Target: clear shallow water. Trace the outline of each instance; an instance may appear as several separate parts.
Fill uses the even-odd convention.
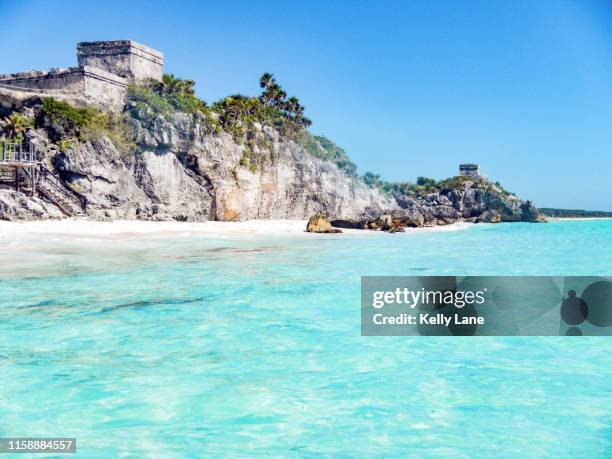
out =
[[[612,271],[612,221],[569,221],[536,225],[524,224],[478,225],[462,231],[435,233],[217,239],[197,237],[158,239],[19,237],[0,250],[0,436],[77,436],[79,457],[141,457],[282,456],[309,457],[335,456],[474,457],[610,457],[612,453],[612,344],[608,338],[508,338],[360,337],[359,284],[361,275],[491,274],[610,275]]]

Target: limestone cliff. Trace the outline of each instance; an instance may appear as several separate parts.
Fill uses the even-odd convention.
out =
[[[355,174],[345,172],[331,162],[315,157],[294,139],[269,126],[253,123],[247,136],[240,136],[221,130],[199,113],[155,113],[139,104],[128,103],[124,114],[131,131],[131,143],[127,149],[103,134],[89,139],[62,143],[65,133],[61,125],[40,116],[40,100],[35,97],[12,100],[5,95],[0,101],[0,135],[9,128],[6,116],[17,111],[39,120],[38,127],[27,130],[24,137],[45,154],[45,160],[71,188],[88,198],[87,216],[99,219],[132,219],[189,221],[267,219],[306,219],[314,214],[324,214],[332,220],[367,222],[388,214],[413,226],[428,224],[446,224],[457,220],[480,221],[533,221],[538,211],[530,205],[484,180],[461,181],[428,193],[391,193],[367,185]],[[27,207],[22,200],[18,206],[10,206],[16,201],[13,196],[0,206],[0,218],[55,218],[59,213],[44,211],[48,204],[35,203],[27,213],[18,211]]]
[[[408,194],[394,193],[397,202],[404,212],[412,216],[412,220],[418,227],[420,222],[439,224],[447,224],[459,220],[476,223],[484,222],[489,223],[525,221],[530,222],[538,222],[542,220],[536,207],[529,201],[523,201],[513,194],[506,191],[498,184],[480,177],[456,177],[439,182],[431,186],[429,190]]]
[[[136,218],[141,219],[186,221],[307,218],[314,213],[322,213],[335,218],[364,218],[399,209],[393,198],[368,187],[357,178],[347,176],[333,164],[314,157],[294,141],[283,137],[271,127],[254,126],[260,141],[251,147],[238,141],[229,133],[212,131],[204,120],[189,114],[154,115],[140,112],[131,105],[128,112],[135,143],[128,154],[122,154],[109,138],[103,136],[94,140],[74,143],[62,150],[52,139],[57,136],[53,126],[30,130],[25,137],[45,152],[46,159],[67,183],[88,198],[88,216],[101,219]],[[29,101],[27,107],[36,112],[36,103]],[[248,148],[249,164],[245,166],[243,160]]]

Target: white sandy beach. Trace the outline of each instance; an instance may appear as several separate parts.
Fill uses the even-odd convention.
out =
[[[18,233],[22,235],[28,234],[32,235],[45,234],[79,236],[90,236],[151,237],[203,236],[220,237],[228,237],[270,235],[289,235],[307,237],[341,237],[345,235],[389,235],[383,232],[352,229],[343,229],[343,234],[333,235],[324,235],[305,232],[307,220],[254,220],[238,222],[226,222],[214,221],[198,223],[174,222],[158,222],[131,220],[121,220],[110,222],[102,222],[80,219],[55,220],[19,222],[0,221],[0,235],[7,236]],[[397,233],[397,235],[426,231],[455,231],[465,229],[471,225],[468,223],[458,223],[450,225],[436,227],[414,228],[407,228],[406,233]]]

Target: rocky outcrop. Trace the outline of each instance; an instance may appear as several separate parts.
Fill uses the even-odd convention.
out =
[[[149,198],[137,184],[132,172],[124,162],[115,146],[106,137],[97,141],[82,143],[69,148],[65,152],[56,154],[53,158],[54,165],[64,180],[72,185],[75,190],[87,196],[88,202],[88,214],[94,218],[107,219],[136,219],[143,215],[150,215],[152,204]]]
[[[150,200],[152,204],[149,214],[141,214],[142,218],[149,218],[157,220],[202,221],[214,219],[213,204],[213,199],[206,184],[199,181],[183,167],[177,157],[172,153],[160,154],[150,151],[144,151],[135,157],[133,167],[138,185]]]
[[[343,232],[340,229],[332,227],[331,223],[329,221],[324,215],[318,214],[311,216],[307,224],[306,231],[316,233],[339,233]]]
[[[492,211],[499,216],[499,221],[530,221],[533,216],[527,213],[523,207],[523,201],[511,194],[505,192],[499,187],[489,182],[483,178],[463,181],[461,188],[455,189],[448,191],[444,195],[449,200],[459,216],[464,218],[479,217],[484,213],[488,211]],[[484,217],[487,219],[497,219],[489,213]]]
[[[43,200],[10,190],[0,189],[0,220],[19,221],[36,220],[59,219],[64,217],[63,213],[55,206]]]
[[[501,217],[497,210],[489,209],[482,213],[477,219],[478,222],[489,223],[500,223],[501,221]]]
[[[437,192],[430,193],[424,196],[396,196],[397,203],[403,210],[404,217],[409,226],[421,226],[429,224],[447,224],[454,221],[483,222],[490,223],[524,221],[529,222],[538,222],[542,220],[537,209],[530,201],[523,201],[514,195],[505,191],[498,184],[493,183],[482,177],[473,177],[469,178],[455,178]],[[408,215],[412,221],[407,220]]]

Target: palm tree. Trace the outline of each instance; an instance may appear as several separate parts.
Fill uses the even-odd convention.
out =
[[[195,94],[194,85],[195,87],[195,81],[191,80],[184,80],[177,78],[172,74],[164,74],[162,78],[162,82],[157,85],[158,92],[162,95],[165,96],[174,94],[178,94],[190,96],[194,96]]]
[[[275,81],[273,77],[273,74],[266,72],[261,76],[260,81],[260,87],[264,89],[269,87],[270,85],[275,83]]]
[[[178,81],[173,74],[163,74],[161,85],[159,85],[159,91],[161,95],[166,95],[171,94],[175,92],[175,88],[178,82]]]
[[[297,118],[301,108],[299,101],[296,97],[292,96],[287,100],[286,104],[286,108],[285,108],[291,118],[292,117]]]

